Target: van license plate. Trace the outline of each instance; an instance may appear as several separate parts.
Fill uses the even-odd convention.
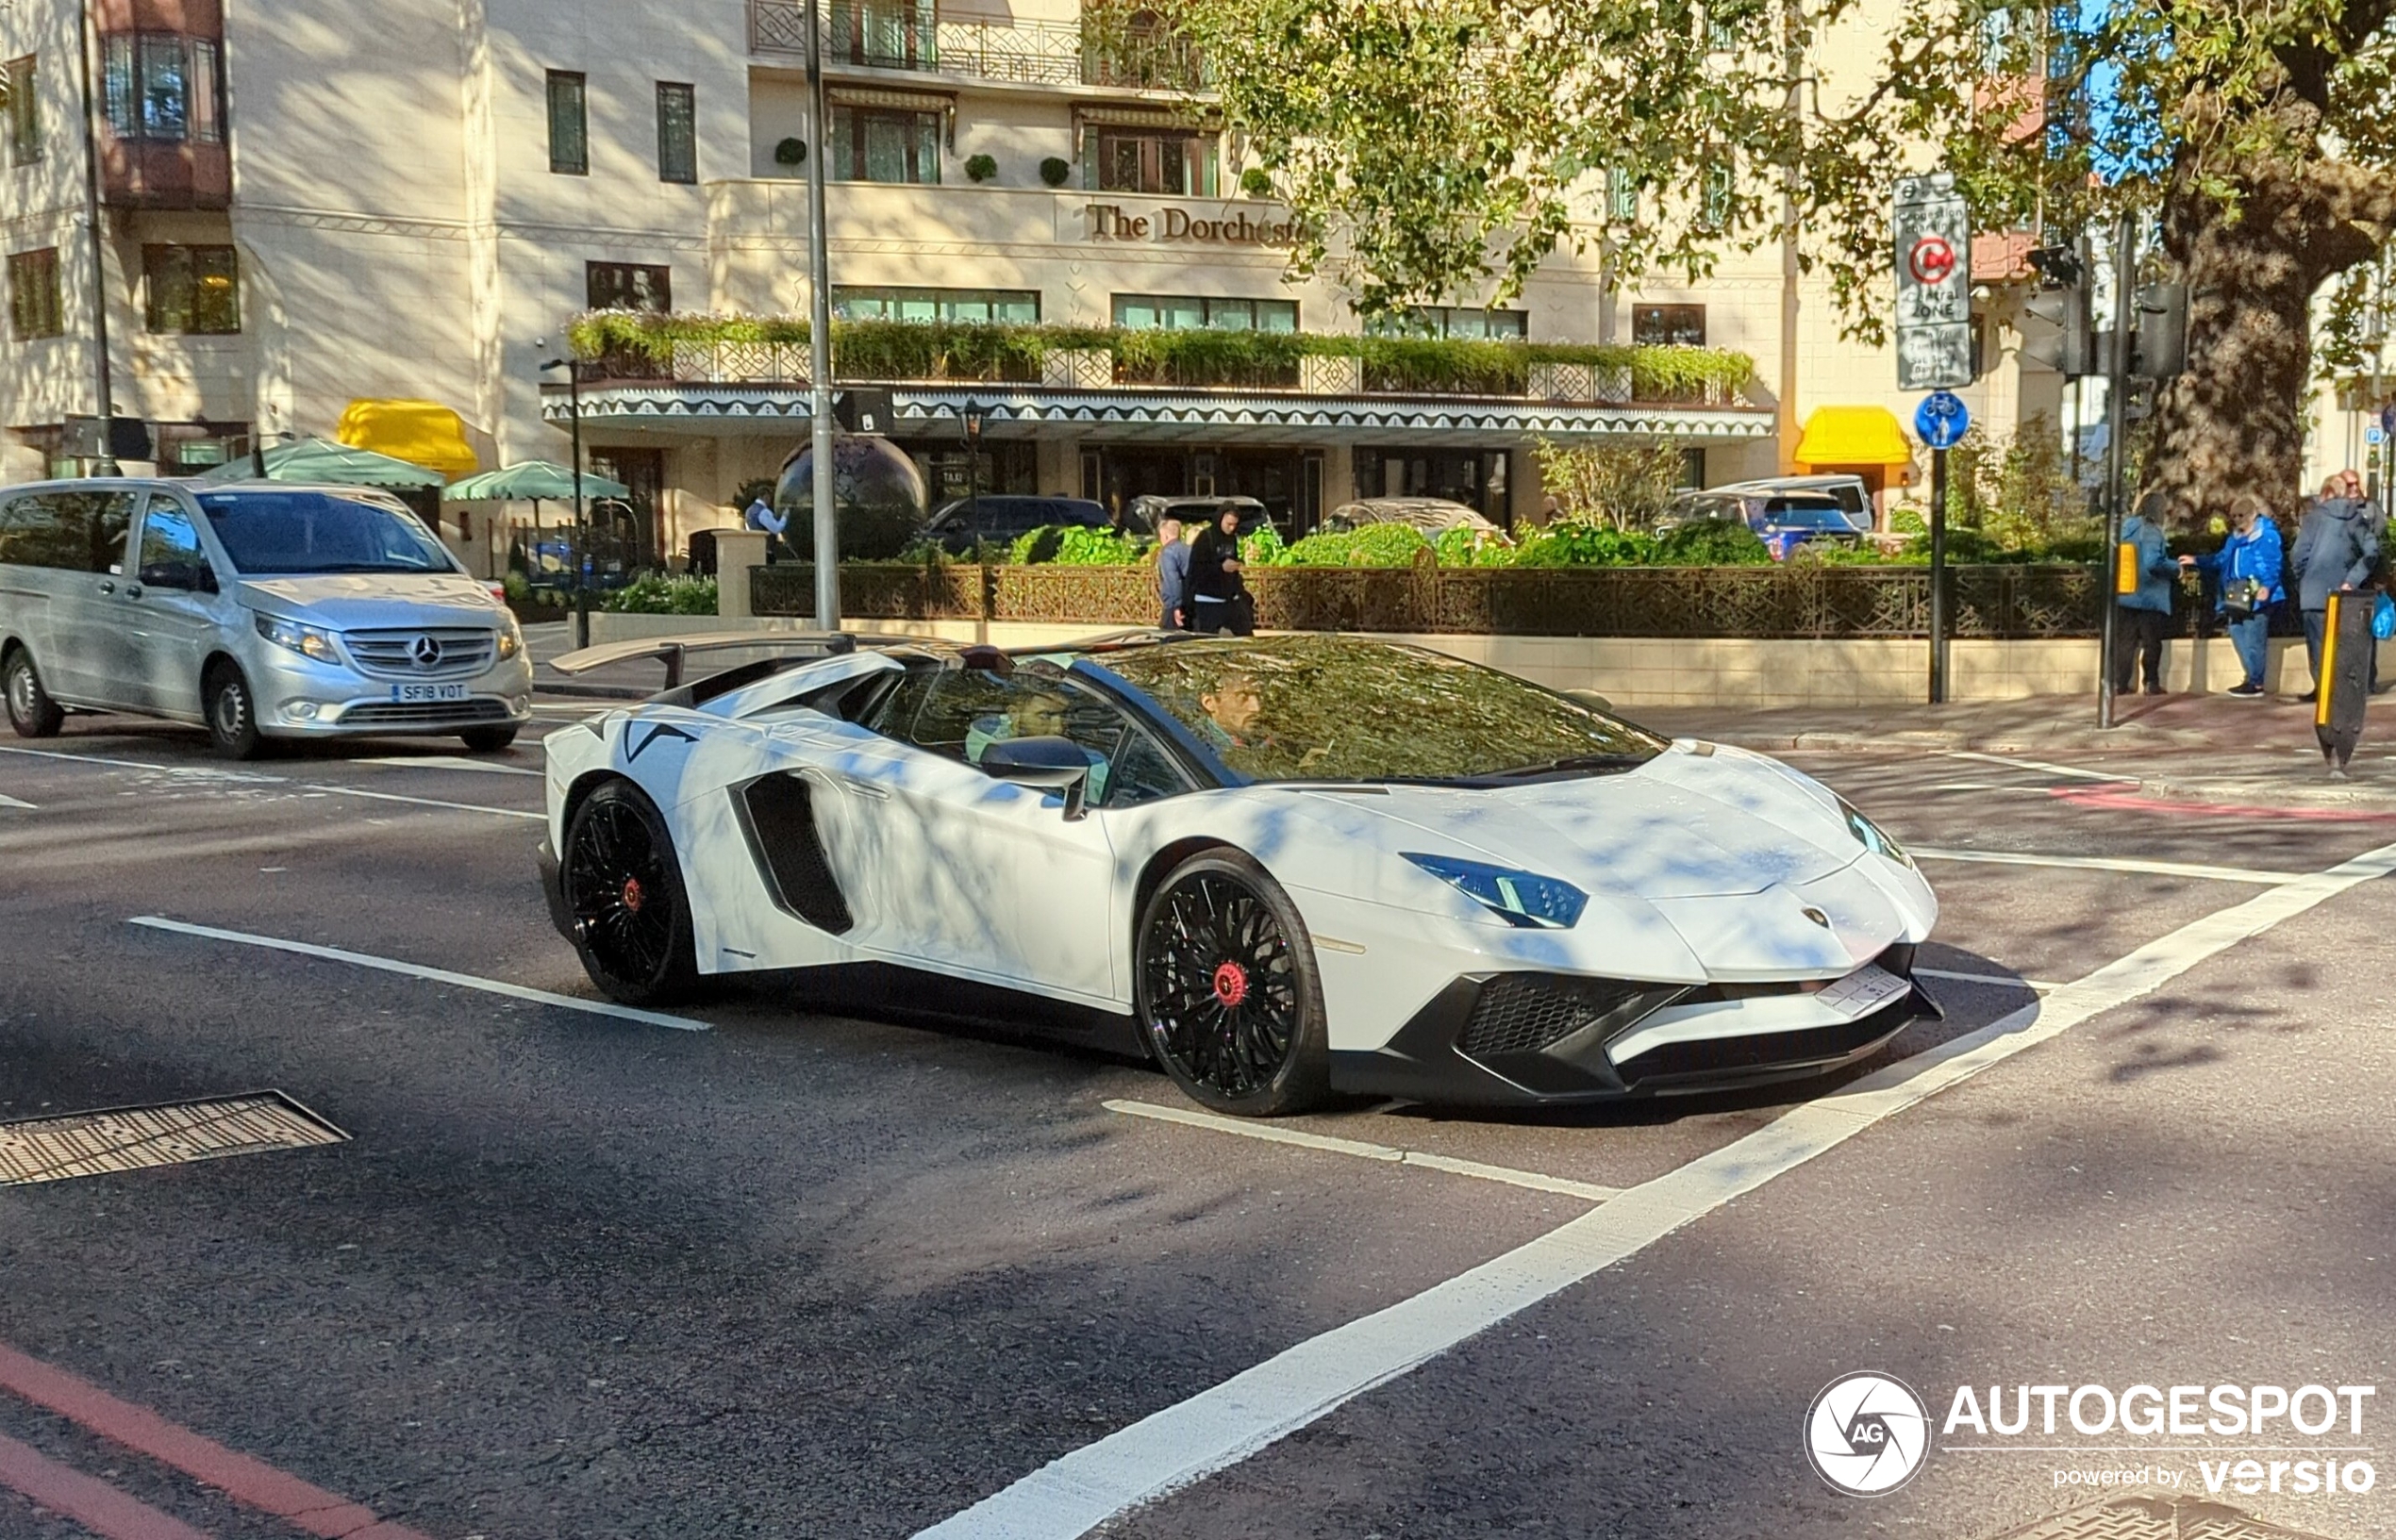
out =
[[[391,687],[391,701],[400,704],[462,702],[468,699],[468,687],[462,684],[439,685],[425,684],[396,684]]]

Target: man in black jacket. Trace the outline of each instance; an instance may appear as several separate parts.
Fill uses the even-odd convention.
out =
[[[1238,535],[1239,516],[1237,506],[1225,503],[1216,522],[1201,532],[1191,545],[1189,567],[1189,629],[1203,635],[1240,632],[1245,592]]]

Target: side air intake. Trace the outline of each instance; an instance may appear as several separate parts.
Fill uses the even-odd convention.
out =
[[[850,930],[855,922],[824,850],[811,807],[809,785],[797,775],[778,773],[751,782],[736,793],[753,854],[779,907],[827,933],[838,935]]]

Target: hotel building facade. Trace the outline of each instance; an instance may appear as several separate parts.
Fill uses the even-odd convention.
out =
[[[12,482],[89,466],[92,418],[135,419],[159,470],[190,473],[280,438],[319,434],[415,455],[451,473],[566,455],[568,398],[556,370],[570,317],[599,306],[780,317],[808,310],[805,155],[812,142],[797,0],[387,0],[366,11],[323,0],[19,0],[0,15],[9,75],[0,200],[11,329],[0,379],[1,475]],[[1534,443],[1672,439],[1704,485],[1799,470],[1856,470],[1889,495],[1917,478],[1890,354],[1842,340],[1825,286],[1797,275],[1777,247],[1725,257],[1704,282],[1609,283],[1597,243],[1552,258],[1515,303],[1425,309],[1412,324],[1431,336],[1729,349],[1756,364],[1740,389],[1642,389],[1630,369],[1541,368],[1501,393],[1410,389],[1338,356],[1267,382],[1129,379],[1088,350],[1052,355],[1032,379],[892,380],[893,437],[925,470],[936,502],[967,487],[1120,499],[1144,492],[1248,493],[1303,520],[1355,496],[1425,492],[1469,503],[1507,522],[1542,508]],[[824,0],[831,298],[841,317],[1357,334],[1361,323],[1331,281],[1285,281],[1286,211],[1243,188],[1242,144],[1173,88],[1197,66],[1136,13],[1085,19],[1073,1]],[[629,485],[648,549],[672,555],[691,531],[726,524],[743,486],[772,474],[807,435],[803,348],[679,347],[673,362],[595,360],[579,391],[588,464]],[[2016,360],[2021,240],[1982,242],[1982,381],[1966,393],[1977,419],[2001,431],[2060,404],[2060,380]],[[448,512],[443,532],[485,562],[505,545],[491,521]],[[967,466],[967,413],[981,421],[979,461]]]

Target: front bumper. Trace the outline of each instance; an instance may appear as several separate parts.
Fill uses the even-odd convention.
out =
[[[532,676],[529,663],[520,655],[463,678],[429,680],[432,687],[459,693],[458,700],[404,700],[397,697],[424,688],[422,684],[379,678],[344,665],[315,660],[263,642],[241,660],[256,700],[259,731],[269,737],[308,738],[371,735],[445,734],[479,727],[523,726],[531,720]]]
[[[1446,986],[1379,1050],[1332,1053],[1332,1084],[1341,1091],[1452,1104],[1509,1105],[1581,1102],[1732,1089],[1826,1073],[1868,1057],[1913,1020],[1941,1013],[1911,979],[1913,947],[1900,945],[1881,953],[1873,965],[1903,982],[1902,992],[1852,1019],[1822,1019],[1784,1007],[1785,1022],[1762,1016],[1763,1031],[1736,1019],[1742,1009],[1759,1014],[1805,998],[1799,993],[1647,985],[1534,972],[1498,972],[1460,977]],[[1628,1055],[1621,1050],[1659,1035],[1639,1029],[1661,1014],[1711,1007],[1722,1014],[1722,1031],[1685,1034]],[[1742,995],[1759,1002],[1752,1007],[1734,1004]]]

